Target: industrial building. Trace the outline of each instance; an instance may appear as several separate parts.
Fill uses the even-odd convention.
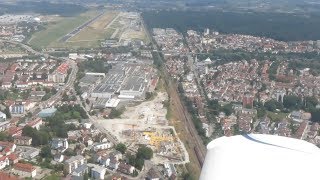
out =
[[[311,179],[318,179],[318,163],[320,160],[320,149],[314,145],[305,141],[281,136],[256,134],[246,134],[230,137],[221,137],[210,142],[207,146],[208,149],[202,170],[200,180],[229,180],[240,179],[253,180],[288,179],[292,180]]]
[[[42,118],[45,118],[53,116],[57,110],[56,108],[46,108],[48,109],[44,109],[39,112],[38,116]]]
[[[116,95],[127,97],[140,98],[144,98],[145,93],[149,86],[152,75],[152,67],[144,65],[131,63],[127,63],[125,64],[118,64],[112,68],[106,76],[101,82],[101,83],[96,86],[91,94],[91,97],[106,98],[110,99]]]

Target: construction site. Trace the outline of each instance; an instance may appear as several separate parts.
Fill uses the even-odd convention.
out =
[[[115,136],[117,137],[120,142],[126,142],[129,150],[136,151],[139,145],[145,145],[152,148],[154,151],[154,162],[161,164],[165,163],[182,164],[189,162],[189,156],[184,145],[180,140],[173,126],[170,126],[166,117],[167,111],[165,105],[168,100],[168,95],[164,92],[159,92],[153,100],[144,102],[134,107],[128,107],[120,119],[113,119],[101,120],[100,124]]]

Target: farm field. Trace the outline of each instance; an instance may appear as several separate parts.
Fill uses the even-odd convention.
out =
[[[31,45],[37,48],[58,47],[64,47],[68,45],[61,42],[59,42],[59,39],[73,30],[83,24],[97,15],[99,13],[96,11],[90,11],[75,17],[69,17],[59,18],[59,20],[54,22],[49,22],[49,24],[47,25],[45,30],[35,33],[32,37],[29,42],[30,44]]]

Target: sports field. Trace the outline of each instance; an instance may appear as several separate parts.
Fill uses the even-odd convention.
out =
[[[90,11],[75,17],[69,17],[61,18],[57,21],[53,22],[49,22],[45,30],[35,33],[32,37],[29,42],[32,46],[39,48],[55,47],[66,46],[58,40],[73,30],[83,24],[97,15],[98,15],[98,12],[94,11]]]

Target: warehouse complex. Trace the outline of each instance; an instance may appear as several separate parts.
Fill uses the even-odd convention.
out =
[[[155,75],[152,67],[140,64],[131,64],[128,63],[124,64],[118,64],[114,66],[106,76],[93,90],[90,97],[105,98],[112,98],[119,94],[118,98],[127,98],[131,99],[144,98],[145,93],[149,87],[152,77]]]

